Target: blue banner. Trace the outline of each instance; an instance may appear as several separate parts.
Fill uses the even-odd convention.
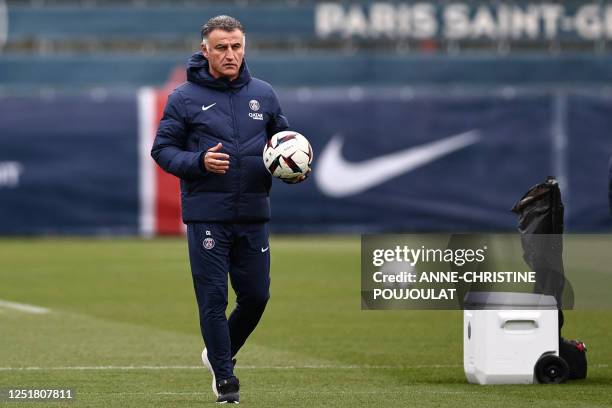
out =
[[[608,202],[608,162],[612,152],[611,119],[612,99],[603,92],[558,92],[514,89],[450,92],[410,89],[337,88],[301,89],[278,92],[292,128],[309,138],[314,151],[313,174],[301,185],[287,185],[275,180],[272,190],[272,230],[278,232],[420,232],[515,231],[517,219],[509,210],[528,188],[553,174],[559,180],[566,209],[566,230],[583,232],[610,231],[612,226]],[[3,97],[0,101],[0,234],[136,234],[143,230],[143,219],[151,221],[155,232],[158,213],[154,172],[144,174],[140,155],[151,170],[156,165],[149,159],[147,139],[140,140],[139,109],[136,95],[98,92],[69,94]],[[149,208],[149,216],[143,217],[142,208]],[[143,197],[148,197],[148,206],[143,204]]]
[[[356,89],[314,92],[305,90],[284,94],[281,98],[292,127],[310,139],[315,153],[312,179],[298,187],[275,183],[273,195],[273,225],[276,231],[340,231],[355,232],[388,231],[513,231],[516,225],[516,217],[509,210],[528,188],[551,175],[559,178],[567,205],[566,224],[573,231],[609,231],[611,224],[607,211],[607,161],[612,148],[612,139],[607,136],[609,100],[598,96],[584,97],[545,92],[503,92],[450,94],[425,92],[419,95],[408,90],[383,92]]]
[[[572,95],[567,102],[567,116],[568,138],[566,150],[566,163],[568,176],[568,198],[569,216],[568,225],[572,230],[588,232],[610,230],[612,218],[608,201],[609,177],[608,163],[612,154],[612,136],[609,131],[612,127],[612,95],[603,93],[599,96],[586,94]]]
[[[0,99],[0,234],[89,234],[94,233],[115,234],[138,233],[138,170],[137,139],[138,129],[136,97],[104,94],[84,95],[49,95],[25,96]]]

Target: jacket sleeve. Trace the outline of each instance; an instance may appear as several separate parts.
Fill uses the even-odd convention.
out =
[[[271,118],[267,125],[267,136],[269,140],[272,136],[277,133],[289,129],[289,123],[280,106],[280,104],[276,94],[272,89],[272,103]]]
[[[182,179],[189,180],[196,179],[206,174],[202,158],[204,152],[194,152],[186,150],[187,138],[188,138],[186,126],[186,111],[184,102],[179,92],[175,90],[168,98],[164,111],[163,116],[159,124],[155,139],[151,152],[153,158],[162,169]]]

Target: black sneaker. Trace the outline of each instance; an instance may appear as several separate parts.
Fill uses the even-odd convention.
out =
[[[228,379],[219,380],[216,385],[217,390],[218,394],[217,403],[232,403],[239,404],[239,381],[237,377],[232,377]]]
[[[212,384],[211,382],[213,392],[215,396],[215,397],[219,397],[219,394],[216,385],[216,379],[214,371],[207,355],[207,348],[204,348],[203,352],[202,352],[201,356],[203,363],[207,369],[208,369],[211,374],[212,378]],[[236,358],[231,359],[233,369],[235,367],[237,362]]]

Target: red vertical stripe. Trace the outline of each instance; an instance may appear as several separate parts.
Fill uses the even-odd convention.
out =
[[[158,166],[156,166],[155,177],[156,190],[157,194],[155,204],[156,234],[161,235],[177,235],[182,234],[181,208],[180,201],[180,184],[178,178],[170,174],[165,172]],[[154,128],[156,129],[162,117],[168,94],[164,88],[155,92],[155,108]]]
[[[184,228],[181,216],[180,189],[180,183],[178,178],[170,174],[163,171],[158,165],[153,172],[153,187],[154,202],[152,211],[154,219],[153,224],[153,233],[157,235],[180,235],[184,233]],[[151,142],[153,141],[166,104],[168,95],[179,85],[186,80],[184,67],[180,66],[173,70],[166,84],[162,87],[154,91],[154,95],[151,102],[154,106],[152,106],[152,115],[150,115],[152,133],[151,136]]]

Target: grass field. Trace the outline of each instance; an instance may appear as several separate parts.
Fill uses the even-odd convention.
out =
[[[358,237],[272,237],[272,297],[262,322],[238,357],[236,373],[241,381],[242,405],[257,407],[323,407],[400,406],[429,407],[612,407],[612,380],[611,311],[575,311],[566,313],[566,337],[581,337],[589,345],[589,379],[557,386],[482,386],[466,384],[462,364],[462,315],[460,311],[360,311],[360,262]],[[0,299],[50,308],[49,314],[35,314],[0,306],[0,388],[75,388],[77,400],[63,405],[73,407],[182,407],[213,406],[209,375],[199,362],[202,345],[184,239],[133,240],[129,239],[55,239],[25,240],[1,239],[0,244]],[[10,403],[6,406],[60,406],[60,403]]]

